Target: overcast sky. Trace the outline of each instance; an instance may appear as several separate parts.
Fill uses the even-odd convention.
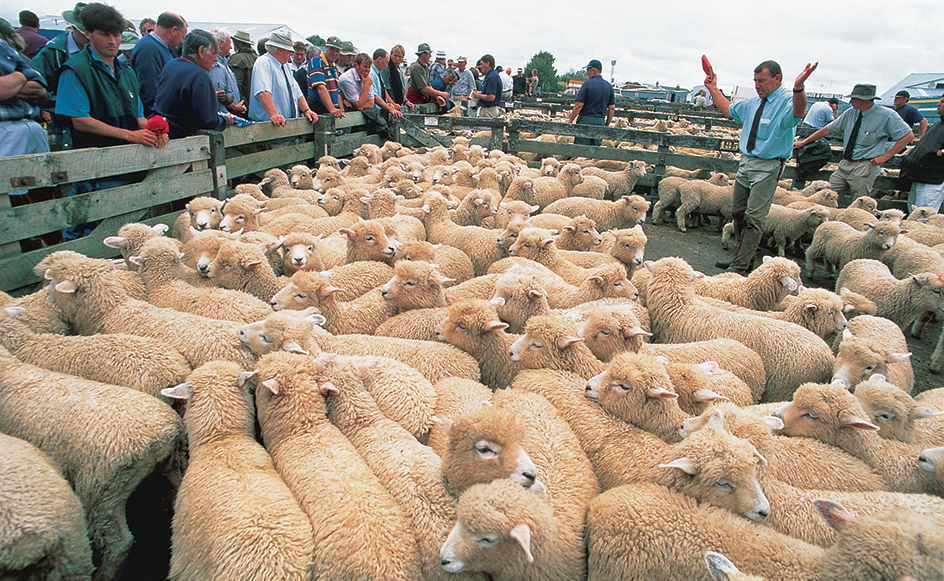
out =
[[[410,61],[418,43],[428,42],[434,50],[445,50],[451,59],[462,54],[472,59],[491,52],[501,66],[523,67],[535,53],[543,50],[553,53],[558,73],[584,67],[591,58],[603,62],[605,78],[610,78],[610,61],[616,60],[615,77],[618,82],[635,81],[690,88],[703,82],[699,56],[707,54],[723,88],[743,84],[752,88],[752,70],[761,60],[772,59],[783,65],[785,82],[790,84],[808,61],[821,62],[807,84],[808,91],[848,94],[855,83],[876,83],[879,95],[911,72],[931,73],[944,71],[938,36],[933,33],[944,19],[944,3],[940,0],[912,0],[908,2],[795,0],[789,2],[685,0],[642,2],[600,0],[584,3],[552,3],[538,0],[434,2],[411,0],[395,2],[325,2],[242,0],[182,3],[178,0],[117,0],[111,3],[129,19],[154,18],[162,10],[177,11],[189,21],[284,23],[304,35],[339,36],[366,52],[400,43],[407,47]],[[0,0],[0,13],[13,22],[19,9],[29,8],[41,16],[60,13],[74,4],[51,0]]]

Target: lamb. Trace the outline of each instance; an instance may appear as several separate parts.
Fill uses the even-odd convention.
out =
[[[927,537],[927,522],[908,511],[900,509],[882,514],[857,517],[838,504],[825,500],[816,500],[817,509],[840,533],[835,545],[826,550],[747,521],[718,508],[701,505],[696,501],[652,483],[620,487],[593,499],[588,519],[589,536],[588,540],[590,577],[601,581],[636,578],[656,578],[670,580],[708,579],[702,557],[707,549],[720,551],[735,559],[746,573],[770,579],[817,579],[825,581],[852,578],[876,581],[914,574],[919,576],[940,567],[943,540],[937,530]],[[686,523],[669,534],[652,534],[664,530],[664,522]]]
[[[903,235],[916,242],[929,246],[933,246],[944,243],[944,229],[939,227],[914,221],[909,219],[902,222],[901,227],[906,231]]]
[[[0,433],[24,440],[37,447],[53,461],[66,477],[83,508],[91,547],[102,555],[94,579],[116,579],[134,540],[125,519],[125,503],[140,483],[170,456],[180,442],[183,427],[180,418],[170,407],[152,397],[128,388],[100,383],[46,370],[19,361],[5,349],[0,349]],[[6,509],[14,506],[5,502]]]
[[[679,231],[686,232],[686,222],[688,215],[694,213],[705,214],[715,214],[720,215],[719,225],[732,219],[733,213],[732,207],[733,201],[733,186],[717,186],[704,181],[694,180],[677,186],[679,190],[680,206],[676,213],[677,224]]]
[[[746,575],[742,574],[732,562],[722,554],[711,551],[705,551],[705,563],[713,580],[716,581],[764,581],[759,577]]]
[[[648,290],[648,305],[655,337],[661,342],[677,342],[694,341],[724,337],[738,341],[757,352],[763,360],[767,377],[765,397],[768,401],[785,401],[797,386],[808,381],[824,381],[831,375],[834,356],[823,340],[808,330],[788,322],[724,311],[699,301],[694,295],[694,281],[697,275],[683,259],[669,257],[646,265],[652,274]]]
[[[24,309],[24,313],[17,314],[19,321],[34,333],[41,334],[48,333],[60,335],[67,335],[73,333],[64,315],[49,298],[44,287],[32,293],[15,299],[4,293],[0,296],[7,299],[3,307],[18,307]]]
[[[860,315],[868,315],[875,316],[877,313],[877,305],[870,299],[859,293],[855,293],[844,287],[839,290],[839,295],[843,300],[843,311],[849,320]]]
[[[595,222],[585,215],[581,215],[570,220],[568,224],[562,228],[560,233],[556,239],[557,247],[561,250],[584,251],[591,250],[603,242],[603,238],[597,230]]]
[[[742,406],[749,406],[753,404],[753,394],[749,386],[732,372],[720,368],[716,362],[708,361],[698,364],[672,362],[661,356],[656,358],[664,364],[675,391],[679,395],[678,402],[679,407],[688,414],[698,414],[703,412],[713,403],[721,401],[730,401]]]
[[[578,336],[582,338],[595,357],[604,362],[610,361],[616,354],[626,351],[636,352],[640,350],[646,337],[650,337],[648,314],[643,308],[638,314],[630,304],[616,304],[614,305],[601,305],[590,309],[585,312],[568,311],[567,314],[575,318],[577,322]],[[646,314],[644,324],[640,319],[640,314]]]
[[[583,181],[580,165],[572,164],[564,164],[556,177],[545,177],[533,178],[534,204],[540,207],[541,212],[560,213],[546,209],[552,203],[572,196],[574,187]],[[585,199],[579,198],[574,201],[580,201]]]
[[[528,227],[521,230],[516,240],[508,250],[510,256],[528,259],[544,266],[562,278],[569,284],[576,286],[581,285],[590,274],[590,270],[577,266],[563,257],[549,231],[539,228]],[[506,271],[514,264],[520,264],[519,261],[508,259],[491,266],[488,273],[500,273]],[[621,269],[621,265],[616,265]]]
[[[402,243],[395,257],[397,261],[405,260],[432,263],[437,264],[442,275],[447,279],[442,283],[445,288],[451,287],[474,278],[474,270],[471,260],[468,255],[456,248],[442,244],[435,245],[425,241],[412,241]]]
[[[726,273],[717,277],[703,279],[695,281],[695,291],[697,295],[720,299],[752,310],[767,311],[776,308],[787,294],[797,290],[800,282],[800,267],[794,261],[781,257],[776,258],[765,256],[761,265],[746,277]]]
[[[885,490],[886,485],[883,479],[874,473],[870,467],[860,460],[835,447],[810,438],[775,435],[772,430],[782,428],[783,422],[772,416],[764,416],[752,408],[743,408],[729,402],[716,402],[697,417],[685,420],[679,432],[683,438],[708,425],[715,411],[721,412],[725,429],[732,435],[750,441],[764,458],[768,459],[766,471],[770,477],[799,488],[811,490],[829,490],[859,492]],[[817,462],[810,462],[809,458],[817,458]]]
[[[944,312],[944,274],[924,273],[914,274],[903,280],[893,277],[888,267],[878,260],[860,259],[851,261],[845,265],[837,278],[836,288],[847,288],[852,291],[861,293],[875,302],[878,310],[878,316],[889,319],[904,329],[916,319],[927,313]]]
[[[191,371],[188,361],[177,351],[161,340],[126,334],[99,334],[87,336],[65,336],[54,334],[35,334],[17,319],[25,312],[21,307],[5,307],[5,313],[0,314],[0,344],[19,360],[48,370],[109,384],[120,385],[160,398],[160,390],[181,383]]]
[[[834,220],[848,224],[857,230],[864,231],[868,229],[867,224],[874,224],[876,221],[876,216],[874,212],[870,212],[860,208],[853,208],[851,206],[842,210],[835,215]]]
[[[277,276],[266,258],[262,248],[258,245],[232,241],[223,241],[216,256],[208,267],[207,276],[215,281],[217,285],[228,289],[242,291],[268,303],[276,293],[289,283],[290,278]]]
[[[939,485],[944,486],[944,447],[924,449],[918,457],[918,464],[920,468],[932,475],[937,481]]]
[[[627,275],[631,278],[635,274],[637,267],[643,263],[645,248],[648,239],[643,230],[641,225],[637,224],[631,228],[616,230],[608,230],[603,235],[603,243],[594,249],[594,251],[607,253],[626,267]]]
[[[202,232],[192,232],[192,237],[184,246],[182,250],[184,254],[182,261],[184,265],[195,270],[201,276],[206,277],[209,271],[209,266],[219,250],[220,245],[225,241],[238,241],[243,231],[228,233],[217,230],[207,230]]]
[[[185,206],[185,210],[175,220],[169,233],[172,237],[185,243],[191,236],[191,227],[199,231],[210,229],[218,229],[222,216],[221,209],[222,201],[209,196],[198,196],[189,201]]]
[[[580,171],[582,179],[581,183],[577,184],[572,190],[571,195],[577,197],[581,197],[602,200],[606,195],[608,186],[608,182],[601,177],[588,173],[586,167]]]
[[[496,229],[504,229],[511,222],[517,219],[526,220],[530,218],[532,213],[538,211],[538,206],[532,206],[527,202],[515,200],[504,200],[500,202],[494,220],[494,225]]]
[[[315,547],[313,575],[362,579],[420,579],[419,556],[410,522],[346,437],[328,421],[325,399],[337,390],[328,383],[318,383],[318,362],[315,358],[283,352],[267,354],[258,361],[260,387],[257,391],[256,403],[263,442],[272,457],[275,467],[312,522]],[[332,502],[325,504],[324,498],[331,498]]]
[[[284,275],[291,276],[298,270],[319,271],[326,270],[320,253],[317,248],[322,237],[304,233],[292,233],[282,239],[279,248],[282,254]]]
[[[549,205],[544,209],[544,213],[553,213],[573,218],[584,215],[593,220],[599,230],[620,229],[644,223],[650,203],[639,195],[627,195],[616,199],[615,201],[593,200],[578,198],[561,199]]]
[[[817,261],[822,259],[828,272],[833,273],[841,269],[849,262],[856,259],[868,259],[881,260],[883,254],[893,247],[900,232],[900,228],[889,222],[879,222],[870,226],[867,232],[859,232],[847,224],[839,222],[828,222],[819,226],[814,233],[813,240],[806,252],[806,269],[810,277],[814,276]]]
[[[273,296],[270,303],[274,309],[301,310],[319,304],[316,294],[312,294],[313,285],[317,285],[323,276],[327,276],[331,284],[339,288],[335,295],[336,300],[348,302],[355,299],[380,286],[389,280],[394,275],[394,269],[381,262],[371,261],[361,261],[337,267],[321,273],[311,271],[297,271],[283,288]]]
[[[835,191],[825,188],[806,196],[800,192],[786,192],[783,194],[776,193],[773,199],[773,203],[784,206],[787,206],[796,203],[808,203],[817,204],[832,208],[838,207],[838,195]]]
[[[778,409],[775,414],[783,420],[785,434],[792,436],[802,436],[811,437],[835,446],[862,460],[880,474],[886,481],[890,490],[900,492],[928,493],[942,495],[944,491],[930,476],[920,470],[913,458],[921,451],[916,446],[892,440],[883,439],[876,434],[878,427],[868,421],[866,413],[854,396],[837,383],[828,385],[806,383],[796,390],[793,401]]]
[[[519,334],[523,333],[526,322],[533,316],[551,314],[551,309],[548,299],[549,294],[542,283],[534,273],[518,269],[513,269],[501,275],[489,275],[497,276],[490,302],[495,308],[498,315],[502,321],[508,324],[508,333]],[[552,276],[547,275],[540,278],[544,281]],[[566,284],[561,279],[560,284]]]
[[[900,328],[893,322],[885,318],[863,315],[850,321],[849,326],[837,340],[833,348],[838,351],[831,381],[841,383],[846,389],[853,390],[860,382],[868,379],[873,374],[877,373],[887,377],[890,382],[909,394],[913,391],[914,375],[906,340]]]
[[[670,209],[677,209],[681,202],[679,188],[678,187],[690,180],[683,177],[668,175],[668,174],[658,182],[658,192],[659,198],[653,209],[653,224],[660,224],[664,218],[667,222],[667,214]],[[720,186],[729,186],[727,177],[723,172],[711,173],[711,177],[707,181],[713,185]]]
[[[473,357],[478,362],[481,374],[481,381],[493,390],[509,386],[521,368],[520,364],[506,358],[512,344],[517,337],[508,335],[503,331],[509,326],[500,320],[494,306],[486,301],[473,299],[458,302],[449,306],[446,317],[436,331],[437,338],[459,348]]]
[[[459,226],[452,222],[449,217],[445,199],[439,193],[431,193],[426,196],[424,207],[425,214],[423,221],[427,231],[427,241],[434,244],[440,243],[452,246],[466,253],[472,261],[475,275],[480,276],[485,273],[490,265],[504,256],[504,249],[497,244],[495,231],[475,226]]]
[[[626,167],[620,172],[608,171],[593,167],[586,168],[581,172],[587,175],[595,176],[605,179],[608,185],[606,192],[607,196],[613,199],[618,199],[623,196],[627,196],[632,195],[635,185],[640,177],[647,175],[646,171],[645,162],[638,160],[634,160],[627,163]]]
[[[388,232],[387,227],[382,220],[365,220],[354,223],[350,228],[342,228],[338,231],[346,238],[347,253],[346,260],[347,264],[360,261],[376,261],[391,265],[399,246],[399,242],[396,235],[392,232]]]
[[[69,485],[61,476],[59,467],[39,449],[20,439],[0,434],[0,447],[4,452],[4,460],[0,468],[0,493],[6,504],[0,524],[0,569],[11,575],[33,572],[36,578],[91,580],[93,565],[82,507]]]
[[[586,578],[583,538],[560,521],[554,510],[535,493],[506,478],[473,486],[460,497],[456,510],[458,520],[441,548],[440,556],[442,569],[451,574],[467,571],[481,571],[496,580],[578,580]],[[483,543],[480,539],[483,534],[489,542]]]
[[[821,224],[829,220],[829,210],[823,206],[815,205],[807,209],[800,210],[776,205],[771,205],[764,231],[764,235],[771,235],[781,257],[785,256],[785,251],[788,246],[792,246],[807,234],[812,232]]]
[[[446,579],[445,575],[439,566],[439,550],[448,535],[449,526],[455,517],[456,502],[447,492],[442,477],[440,459],[432,450],[416,441],[414,437],[397,424],[383,415],[363,384],[363,367],[353,365],[343,357],[323,358],[317,364],[317,377],[319,384],[330,383],[338,390],[326,398],[328,417],[351,442],[400,507],[404,510],[415,531],[423,579]]]
[[[940,253],[933,249],[923,245],[916,244],[912,247],[905,249],[898,255],[890,266],[893,276],[900,279],[907,278],[913,274],[927,272],[939,274],[944,274],[944,258]]]
[[[315,554],[311,523],[274,467],[271,457],[255,440],[253,406],[246,383],[250,375],[233,363],[215,361],[199,367],[190,376],[187,383],[165,390],[166,396],[189,399],[184,419],[190,448],[190,463],[175,500],[170,571],[171,580],[238,577],[249,572],[262,578],[309,579]]]
[[[158,224],[152,227],[141,223],[128,223],[120,227],[116,236],[106,237],[102,243],[111,248],[119,249],[127,269],[131,271],[136,271],[138,266],[128,261],[128,257],[137,254],[143,244],[152,237],[163,236],[167,229],[166,224]]]
[[[792,300],[788,301],[786,309],[782,311],[760,311],[747,309],[716,299],[706,298],[702,299],[705,303],[726,310],[791,322],[809,330],[823,339],[830,335],[841,332],[846,328],[847,320],[843,312],[844,307],[842,297],[824,289],[801,287],[799,294]]]
[[[145,243],[137,256],[132,256],[128,259],[139,266],[139,273],[148,290],[149,304],[215,319],[228,320],[246,323],[262,320],[271,312],[271,308],[263,301],[247,293],[238,290],[197,288],[188,284],[182,279],[184,266],[180,263],[181,254],[173,240],[162,238],[154,238]]]
[[[220,210],[222,217],[218,228],[225,232],[234,232],[238,230],[249,231],[254,231],[262,229],[263,221],[262,213],[264,212],[263,203],[247,194],[238,194],[225,200]]]
[[[577,330],[572,319],[566,316],[552,314],[532,317],[525,326],[525,335],[518,339],[510,346],[509,353],[512,361],[520,361],[525,369],[547,369],[566,370],[587,379],[600,373],[605,369],[605,365],[594,357],[592,353],[577,334]]]
[[[941,433],[940,419],[929,419],[944,415],[944,411],[919,406],[912,397],[898,387],[886,381],[883,375],[877,374],[855,386],[855,396],[872,421],[881,428],[878,434],[884,438],[896,440],[910,444],[915,443],[924,448],[944,445],[944,437]],[[925,419],[930,421],[916,422]]]
[[[461,226],[483,226],[483,220],[494,216],[497,212],[497,205],[500,200],[489,191],[483,190],[472,190],[465,196],[455,210],[450,210],[450,217],[457,224]]]

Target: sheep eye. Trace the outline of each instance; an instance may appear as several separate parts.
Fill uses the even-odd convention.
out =
[[[618,281],[613,283],[613,286],[617,287],[621,287],[622,286],[622,282],[618,282]]]
[[[869,365],[865,367],[865,370],[870,372],[870,371],[874,370],[876,366],[874,365]]]
[[[588,234],[589,236],[589,232],[590,233],[588,229],[584,229],[582,231],[584,234]]]
[[[526,244],[521,245],[525,248],[530,248],[530,243],[524,243]]]
[[[487,443],[483,442],[478,442],[475,446],[476,452],[481,456],[486,459],[491,459],[496,458],[499,456],[498,452],[492,449]]]
[[[369,242],[373,242],[374,241],[374,237],[370,235],[366,235],[368,236],[365,236],[365,241]]]
[[[602,336],[607,337],[610,335],[610,332],[606,330],[602,330],[598,332],[598,336]]]
[[[721,479],[716,482],[716,487],[720,490],[724,492],[729,492],[729,493],[734,491],[734,486],[730,482],[725,479]]]
[[[513,238],[517,238],[518,234],[517,233],[513,233],[508,237]]]
[[[236,218],[236,222],[242,222],[245,220],[245,216],[244,215],[240,215]]]
[[[539,350],[543,349],[543,344],[542,344],[538,342],[534,342],[530,344],[529,348],[533,350]]]
[[[478,538],[477,544],[482,547],[490,547],[495,546],[498,542],[498,538],[492,535],[482,536],[479,540]]]
[[[294,296],[297,298],[303,300],[307,298],[307,294],[305,293],[298,293]]]
[[[813,412],[809,411],[805,413],[800,417],[805,417],[812,420],[818,420],[818,416]]]
[[[262,341],[267,344],[271,344],[273,342],[272,339],[268,336],[264,334],[263,334],[259,336]]]
[[[324,181],[326,183],[330,182],[331,180],[330,176],[329,178],[325,178]]]
[[[460,331],[465,332],[467,331],[466,325],[458,324],[456,326]]]
[[[233,265],[231,264],[225,264],[224,263],[223,268],[227,270],[231,270],[233,269]]]
[[[895,418],[895,413],[892,411],[887,411],[876,415],[876,419],[884,422],[888,422]]]
[[[941,296],[941,289],[935,289],[933,290],[934,294]]]
[[[313,252],[313,246],[308,246],[307,249],[308,252]]]
[[[210,214],[214,214],[217,213],[217,209],[215,208],[211,208],[209,212]]]
[[[408,287],[411,287],[416,285],[416,282],[411,280],[405,282],[404,285]]]
[[[629,391],[629,387],[624,384],[613,382],[612,387],[617,391],[622,392],[624,393]]]

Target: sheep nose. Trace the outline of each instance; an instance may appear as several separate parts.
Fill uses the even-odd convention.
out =
[[[522,475],[523,478],[528,481],[529,485],[533,485],[536,480],[536,473],[532,471],[525,471]]]
[[[293,259],[293,261],[294,263],[300,265],[303,261],[304,260],[300,257],[297,257]]]
[[[209,266],[204,264],[199,264],[198,263],[197,268],[200,273],[206,274],[209,270]]]
[[[759,509],[758,508],[757,513],[759,517],[759,520],[763,520],[767,518],[769,515],[769,509]]]

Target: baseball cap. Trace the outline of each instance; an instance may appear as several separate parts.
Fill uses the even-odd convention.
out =
[[[585,68],[594,68],[602,71],[602,65],[600,61],[596,59],[592,59]]]
[[[341,48],[341,55],[356,55],[357,53],[351,41],[343,41]]]
[[[900,90],[894,95],[897,97],[904,97],[908,99],[910,99],[910,94],[908,91],[904,90]]]

